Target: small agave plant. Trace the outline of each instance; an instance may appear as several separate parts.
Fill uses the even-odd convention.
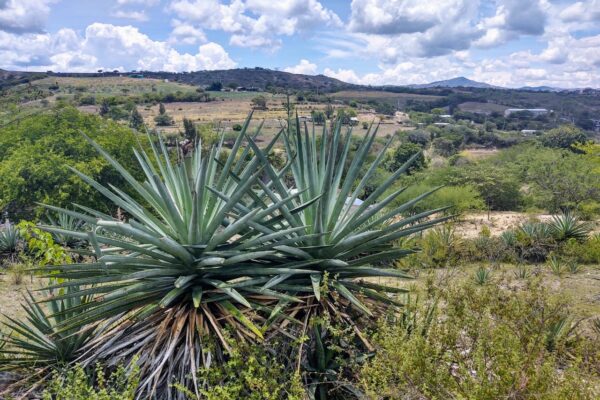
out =
[[[556,239],[560,241],[571,239],[580,240],[578,241],[585,240],[591,231],[590,225],[584,222],[581,222],[571,211],[565,211],[562,215],[554,216],[549,225],[551,232]]]
[[[5,255],[9,256],[10,259],[18,249],[20,238],[18,229],[14,225],[9,222],[5,224],[0,226],[0,256]]]
[[[7,322],[5,322],[6,333],[0,332],[0,360],[0,371],[7,371],[30,368],[30,374],[23,379],[9,387],[9,392],[12,388],[28,383],[28,390],[23,393],[23,397],[36,390],[41,382],[52,374],[53,370],[65,366],[74,359],[76,354],[92,335],[92,328],[64,330],[60,325],[65,321],[78,315],[78,309],[86,303],[89,296],[70,296],[71,292],[80,292],[78,287],[70,287],[55,293],[45,293],[51,297],[45,304],[41,304],[30,292],[25,296],[22,308],[26,316],[24,320],[19,320],[6,316]]]
[[[369,130],[351,157],[351,130],[343,134],[341,121],[330,130],[323,126],[320,144],[314,126],[311,132],[296,119],[261,149],[253,139],[260,131],[249,133],[250,115],[228,153],[221,142],[204,151],[199,144],[190,156],[175,161],[161,139],[150,138],[152,152],[133,150],[146,178],[140,182],[93,141],[89,141],[127,181],[127,189],[102,185],[78,170],[74,172],[125,212],[129,219],[123,221],[80,205],[76,211],[47,206],[51,210],[85,222],[88,231],[46,225],[50,233],[89,242],[95,261],[54,267],[49,276],[58,281],[47,289],[67,291],[59,299],[87,299],[78,306],[54,315],[70,315],[60,325],[60,331],[93,329],[93,336],[84,342],[73,360],[89,367],[99,361],[111,367],[137,359],[141,377],[138,398],[185,398],[172,385],[183,385],[198,395],[201,385],[192,372],[223,358],[228,349],[228,335],[240,341],[259,342],[266,337],[306,332],[309,318],[331,311],[360,332],[350,311],[369,317],[399,303],[393,295],[405,290],[374,283],[372,277],[411,278],[385,262],[413,253],[414,249],[396,248],[394,243],[449,218],[433,218],[442,208],[403,218],[398,217],[430,193],[426,193],[391,210],[388,206],[405,188],[388,193],[391,186],[407,170],[415,156],[356,207],[354,203],[383,160],[391,139],[369,166],[366,162],[377,134],[377,127]],[[281,140],[287,153],[287,163],[279,169],[269,161],[269,155]]]

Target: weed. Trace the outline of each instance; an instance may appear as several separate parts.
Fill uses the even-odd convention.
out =
[[[551,256],[548,261],[548,264],[553,274],[557,276],[562,276],[564,267],[561,259],[555,256]]]
[[[531,274],[530,270],[526,266],[522,264],[518,264],[514,273],[516,278],[518,279],[522,279],[523,280],[528,278]]]
[[[491,278],[491,271],[488,269],[484,267],[479,267],[474,276],[476,284],[481,286],[485,285],[489,283]]]

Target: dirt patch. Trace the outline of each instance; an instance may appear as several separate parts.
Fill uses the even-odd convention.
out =
[[[23,277],[23,282],[19,285],[15,285],[12,281],[12,277],[4,272],[0,272],[0,320],[3,319],[2,314],[13,318],[18,317],[22,317],[24,313],[21,307],[24,298],[27,294],[28,289],[29,291],[41,288],[47,281],[40,278],[27,276]]]
[[[497,236],[507,230],[514,228],[527,221],[548,221],[552,219],[552,215],[548,214],[533,214],[514,212],[499,212],[493,211],[489,213],[472,213],[464,215],[460,220],[456,227],[456,233],[466,238],[473,238],[478,236],[484,226],[488,227],[492,236]]]
[[[546,222],[551,221],[554,215],[550,214],[493,211],[488,213],[469,213],[462,216],[456,226],[455,232],[459,235],[466,238],[476,238],[480,233],[483,226],[487,226],[492,236],[498,236],[503,232],[517,227],[525,222],[530,221]],[[587,222],[591,229],[592,234],[600,233],[600,220]]]
[[[471,160],[478,160],[487,158],[497,154],[499,150],[495,148],[490,149],[478,148],[476,149],[466,149],[461,151],[460,155],[465,157]]]

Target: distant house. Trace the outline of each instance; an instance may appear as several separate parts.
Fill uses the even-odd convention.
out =
[[[523,135],[532,135],[536,133],[537,132],[538,132],[537,130],[529,129],[525,129],[521,130],[521,132]]]
[[[436,126],[440,126],[442,127],[450,125],[450,123],[441,122],[437,122],[437,123],[432,124]]]
[[[504,116],[507,117],[514,113],[525,112],[531,113],[532,115],[536,117],[542,115],[548,114],[549,112],[547,109],[543,108],[522,109],[516,108],[509,108],[504,111]]]
[[[448,114],[445,114],[438,116],[443,119],[451,119],[452,117],[453,116]]]

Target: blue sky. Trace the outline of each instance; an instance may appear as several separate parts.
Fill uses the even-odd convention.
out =
[[[351,0],[83,0],[0,0],[0,68],[15,70],[94,71],[98,69],[183,71],[257,66],[308,74],[324,74],[350,82],[374,85],[420,83],[460,76],[508,87],[549,85],[563,87],[600,87],[600,0],[565,1],[557,0]]]

